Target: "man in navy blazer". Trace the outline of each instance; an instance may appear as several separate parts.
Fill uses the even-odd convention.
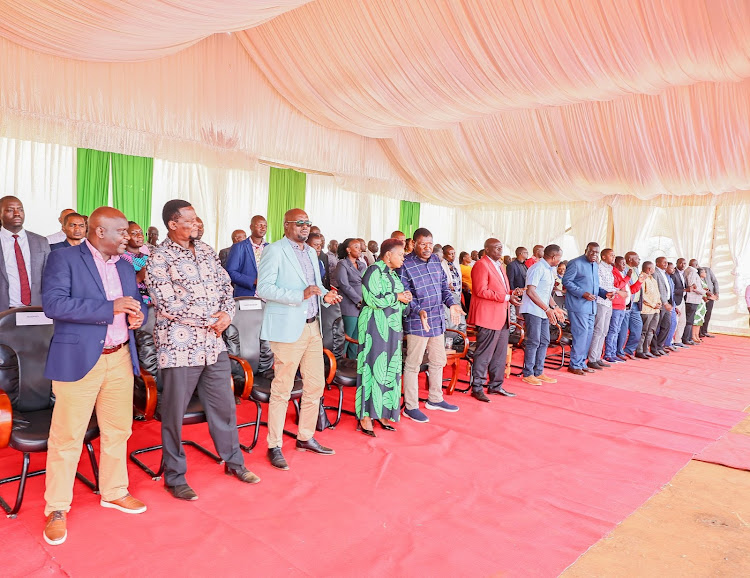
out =
[[[570,322],[573,340],[568,371],[578,375],[583,375],[588,372],[595,372],[585,364],[590,347],[593,334],[595,317],[597,309],[596,297],[610,299],[614,296],[614,292],[608,292],[599,286],[598,260],[600,249],[598,243],[592,242],[587,245],[585,254],[568,262],[566,271],[563,277],[563,284],[566,289],[566,306]]]
[[[225,267],[234,285],[234,296],[255,296],[258,276],[258,260],[263,250],[269,244],[264,239],[267,229],[267,222],[264,217],[257,215],[251,218],[250,231],[250,238],[234,244],[231,248]]]
[[[51,380],[56,401],[53,412],[48,444],[45,497],[47,522],[44,532],[44,540],[51,545],[61,544],[67,537],[66,516],[72,502],[74,481],[85,432],[94,409],[101,433],[100,474],[101,506],[133,514],[145,512],[146,506],[128,493],[127,442],[131,433],[132,418],[133,376],[140,372],[133,331],[143,325],[148,310],[140,298],[133,266],[118,257],[125,251],[128,240],[128,221],[119,210],[102,206],[90,216],[88,239],[79,245],[60,249],[50,254],[44,273],[42,299],[45,315],[55,321],[44,376]]]

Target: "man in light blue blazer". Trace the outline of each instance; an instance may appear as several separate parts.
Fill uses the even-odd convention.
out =
[[[313,438],[318,417],[319,405],[324,389],[323,347],[319,316],[321,307],[340,302],[341,298],[335,290],[328,291],[322,284],[316,251],[306,243],[312,223],[302,209],[292,209],[284,215],[284,237],[265,248],[259,269],[256,294],[266,301],[260,339],[268,340],[275,359],[275,376],[272,382],[268,418],[268,456],[272,466],[282,470],[290,469],[281,451],[284,425],[289,401],[298,367],[304,383],[296,445],[297,450],[329,455],[336,452],[321,445]]]
[[[598,243],[592,242],[587,245],[585,254],[568,262],[566,271],[563,277],[563,284],[566,289],[566,306],[570,322],[573,340],[568,371],[577,375],[583,375],[588,372],[595,372],[585,364],[593,335],[594,324],[597,308],[596,297],[610,299],[614,296],[614,292],[607,292],[599,286],[598,260],[600,249]]]

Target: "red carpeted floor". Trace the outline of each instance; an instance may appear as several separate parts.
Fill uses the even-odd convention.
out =
[[[339,428],[318,434],[318,440],[337,449],[332,458],[294,452],[291,438],[284,441],[290,472],[274,471],[264,458],[263,429],[258,449],[247,457],[247,465],[264,479],[258,486],[246,486],[224,475],[221,467],[188,447],[189,481],[201,498],[192,504],[175,500],[140,470],[131,466],[131,492],[148,503],[149,512],[136,517],[99,507],[98,498],[77,482],[67,543],[51,548],[42,541],[43,477],[30,480],[24,505],[17,520],[0,519],[0,540],[3,546],[2,576],[160,576],[171,574],[194,576],[363,576],[416,574],[434,576],[555,576],[665,484],[694,456],[722,436],[746,415],[738,411],[750,403],[750,385],[745,372],[750,349],[750,339],[719,337],[711,342],[658,360],[629,362],[587,378],[553,371],[560,383],[536,388],[511,378],[505,386],[519,395],[512,399],[494,397],[487,405],[458,392],[450,399],[462,408],[457,414],[431,412],[429,425],[403,420],[395,433],[378,430],[375,440],[354,432],[355,419],[345,415]],[[158,424],[135,423],[131,448],[158,443]],[[0,476],[11,475],[20,467],[20,454],[6,449],[0,453]],[[211,444],[204,424],[184,429],[186,437]],[[249,418],[251,406],[243,402],[239,418]],[[14,487],[0,488],[6,498]]]

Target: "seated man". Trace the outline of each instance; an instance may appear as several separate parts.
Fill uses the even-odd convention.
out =
[[[60,242],[50,245],[51,252],[63,248],[81,244],[86,233],[86,223],[82,215],[73,212],[67,213],[63,219],[63,230],[66,235],[66,239]]]
[[[658,324],[659,316],[662,306],[658,285],[656,280],[653,276],[655,268],[653,262],[647,261],[642,264],[642,270],[647,276],[642,285],[642,303],[641,314],[643,326],[641,336],[635,356],[641,359],[647,359],[656,357],[650,350]]]

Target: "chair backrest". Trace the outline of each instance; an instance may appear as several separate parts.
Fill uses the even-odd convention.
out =
[[[258,372],[261,356],[260,332],[263,319],[264,302],[259,298],[251,296],[235,297],[236,307],[235,315],[231,324],[237,331],[239,338],[239,348],[238,355],[248,361],[254,373]],[[230,337],[233,332],[229,331]]]
[[[321,326],[323,343],[323,347],[332,352],[337,360],[343,358],[346,346],[344,326],[341,311],[339,304],[321,308]]]
[[[11,309],[0,313],[0,387],[9,395],[13,408],[20,412],[48,409],[53,405],[51,381],[44,377],[44,373],[48,351],[53,332],[53,325],[45,318],[41,307],[25,307]]]

